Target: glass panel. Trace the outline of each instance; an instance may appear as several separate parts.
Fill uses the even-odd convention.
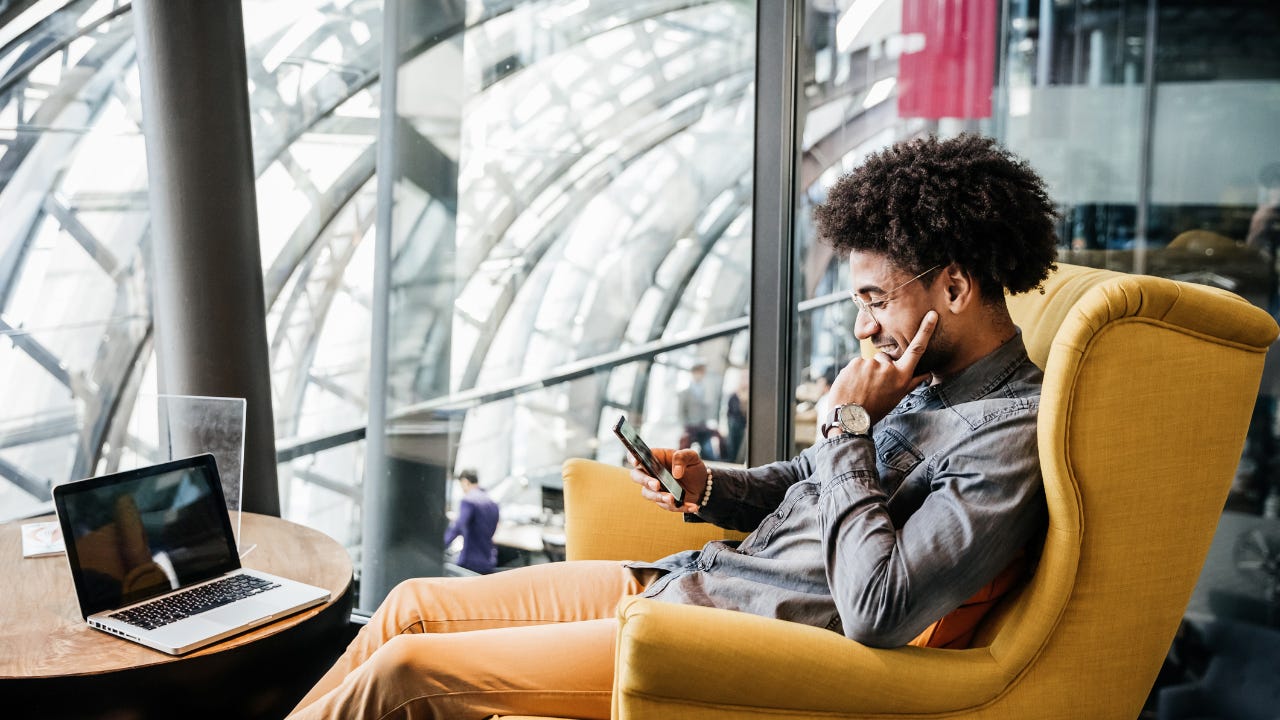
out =
[[[5,376],[10,424],[24,444],[0,448],[0,455],[28,473],[26,453],[40,447],[40,483],[64,480],[110,466],[126,437],[136,392],[156,393],[148,326],[147,229],[149,224],[144,143],[138,124],[139,88],[129,3],[76,0],[64,3],[39,3],[0,29],[0,214],[6,221],[0,228],[0,330],[33,340],[8,362],[19,370]],[[251,110],[271,344],[278,444],[290,459],[315,440],[358,442],[367,416],[369,301],[372,290],[372,242],[375,201],[374,165],[383,2],[379,0],[310,0],[283,5],[269,0],[246,0],[244,9]],[[69,394],[83,442],[66,444],[37,439],[55,423],[67,423]],[[0,514],[27,512],[24,490],[5,476]],[[13,469],[24,486],[33,483]]]
[[[0,447],[0,519],[48,511],[50,484],[90,475],[100,453],[110,446],[109,417],[124,402],[139,353],[147,344],[147,275],[139,243],[145,229],[146,172],[141,135],[130,105],[136,107],[136,88],[126,70],[132,58],[132,22],[113,3],[78,1],[33,6],[0,29],[0,218],[0,332],[8,338],[0,352],[0,387],[6,398]]]
[[[315,436],[339,436],[363,425],[367,406],[368,298],[371,292],[371,246],[361,254],[361,240],[373,233],[373,146],[376,135],[376,83],[381,44],[381,0],[315,0],[281,4],[245,1],[247,51],[264,266],[272,327],[272,359],[278,436],[288,453]],[[79,322],[149,316],[145,270],[147,217],[145,157],[137,125],[138,83],[128,3],[80,1],[61,4],[42,3],[49,17],[6,27],[0,38],[0,213],[8,220],[0,231],[5,319],[14,327],[65,327],[67,314]],[[130,343],[116,338],[89,373],[97,378],[101,398],[88,406],[84,423],[106,438],[122,438],[137,387],[151,358],[145,327]],[[88,458],[69,458],[65,465],[94,463],[109,445],[87,447]],[[72,351],[89,352],[97,346],[92,332]]]
[[[296,457],[278,465],[277,471],[281,490],[281,505],[307,525],[323,532],[352,550],[357,579],[360,568],[359,549],[361,541],[359,503],[361,496],[360,480],[364,471],[365,445],[361,440],[337,437],[330,446],[310,447]]]
[[[1053,196],[1064,204],[1063,237],[1070,247],[1061,257],[1068,262],[1154,274],[1229,289],[1274,314],[1279,308],[1276,256],[1280,230],[1280,49],[1272,40],[1280,30],[1280,10],[1268,4],[1237,2],[1202,4],[1127,2],[1115,0],[1086,8],[1010,3],[1006,128],[1008,143],[1047,171]],[[1219,528],[1171,655],[1170,684],[1199,682],[1195,663],[1272,663],[1271,658],[1245,648],[1263,627],[1280,626],[1280,460],[1277,450],[1276,398],[1280,391],[1279,353],[1271,349],[1242,458]],[[1225,711],[1234,705],[1208,682],[1197,690],[1202,711]],[[1172,686],[1167,701],[1185,690]]]
[[[994,20],[985,3],[960,3],[962,10],[949,19],[931,14],[938,4],[893,0],[808,0],[800,50],[797,197],[795,240],[796,263],[801,280],[797,288],[795,407],[793,422],[794,452],[813,444],[827,408],[824,396],[827,380],[861,351],[852,329],[857,310],[848,299],[848,271],[825,244],[816,241],[810,219],[811,209],[825,198],[826,189],[868,155],[901,139],[934,132],[949,133],[977,129],[990,112]]]
[[[244,398],[228,398],[147,394],[138,396],[135,401],[125,440],[104,454],[100,473],[120,471],[207,453],[213,455],[228,510],[235,511],[231,515],[237,544],[240,538],[240,519],[246,404]]]
[[[0,369],[6,400],[0,415],[0,521],[52,512],[51,489],[53,484],[92,475],[94,459],[113,445],[104,420],[103,404],[126,391],[116,380],[127,371],[131,358],[123,351],[142,344],[147,322],[123,317],[117,321],[70,323],[54,327],[13,328],[5,325],[0,337]]]
[[[384,437],[389,456],[371,459],[374,522],[404,530],[426,555],[393,546],[366,548],[365,567],[391,567],[382,582],[366,574],[360,604],[370,608],[399,576],[442,573],[440,542],[420,518],[445,518],[456,468],[474,467],[510,522],[540,522],[546,488],[558,489],[560,463],[568,456],[622,458],[607,425],[624,408],[641,413],[655,444],[679,444],[681,435],[674,397],[695,358],[691,343],[703,342],[718,432],[727,431],[719,385],[738,382],[746,357],[732,338],[742,325],[724,329],[714,341],[698,335],[727,322],[744,323],[749,291],[754,10],[749,2],[556,2],[515,2],[498,14],[473,1],[462,18],[404,9],[402,47],[413,48],[399,68],[395,140],[399,168],[394,191],[385,387],[387,418],[370,426]]]
[[[871,152],[905,137],[971,131],[994,137],[1023,157],[1044,177],[1060,210],[1061,261],[1155,275],[1226,288],[1273,313],[1280,311],[1276,261],[1280,235],[1280,83],[1280,7],[1247,0],[1207,3],[1104,0],[1093,2],[948,0],[806,0],[800,78],[797,255],[803,281],[799,292],[797,448],[805,445],[824,368],[842,364],[858,350],[850,332],[855,311],[840,301],[848,271],[813,240],[807,212],[836,178]],[[1280,618],[1280,460],[1276,405],[1280,389],[1279,352],[1270,353],[1237,479],[1163,680],[1196,684],[1199,714],[1247,712],[1196,674],[1212,662],[1275,664],[1263,648]],[[1155,716],[1158,688],[1144,716]],[[1273,690],[1256,687],[1259,698]]]

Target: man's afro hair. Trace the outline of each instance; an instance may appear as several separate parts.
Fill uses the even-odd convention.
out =
[[[898,143],[868,157],[860,167],[838,180],[829,190],[826,200],[812,213],[820,236],[843,257],[853,251],[881,253],[905,271],[914,274],[934,266],[955,263],[975,275],[987,299],[1000,298],[1005,290],[1015,295],[1039,287],[1055,268],[1057,214],[1040,177],[1025,163],[988,138],[968,133],[945,141],[932,136]]]

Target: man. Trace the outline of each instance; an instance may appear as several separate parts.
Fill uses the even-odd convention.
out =
[[[692,443],[697,443],[700,456],[706,459],[717,459],[716,448],[711,441],[721,442],[719,433],[710,427],[713,406],[705,385],[706,367],[704,363],[698,362],[690,369],[691,377],[689,385],[678,393],[678,413],[683,429],[681,448],[690,447]]]
[[[747,426],[747,415],[749,404],[749,369],[744,367],[739,369],[739,382],[737,387],[730,395],[726,404],[726,414],[727,432],[724,438],[725,451],[721,460],[732,463],[741,463],[745,454],[745,434]]]
[[[1005,308],[1003,293],[1033,290],[1049,275],[1055,253],[1054,212],[1038,176],[989,140],[966,135],[952,140],[922,139],[890,147],[838,182],[815,215],[820,234],[848,257],[854,300],[860,309],[854,331],[879,349],[874,357],[856,359],[840,370],[830,392],[833,408],[822,440],[793,459],[747,470],[708,469],[693,450],[657,452],[686,490],[689,501],[677,507],[655,479],[633,469],[643,496],[671,511],[727,527],[754,530],[740,545],[716,542],[651,563],[576,562],[546,564],[481,578],[412,580],[396,588],[334,667],[300,704],[299,717],[484,717],[492,713],[608,718],[618,599],[638,592],[657,600],[719,607],[828,628],[869,645],[886,647],[915,642],[960,647],[975,623],[959,606],[984,590],[986,600],[999,595],[1022,549],[1042,534],[1045,512],[1035,435],[1040,379]]]
[[[456,565],[476,573],[485,574],[493,572],[497,561],[497,554],[493,539],[500,516],[499,507],[479,485],[477,472],[473,469],[463,469],[457,478],[462,494],[457,515],[445,531],[444,542],[446,549],[457,537],[462,536],[462,546]]]

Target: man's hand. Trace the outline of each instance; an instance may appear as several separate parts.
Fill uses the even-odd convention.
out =
[[[831,407],[852,402],[861,405],[868,413],[873,425],[886,415],[913,389],[928,377],[928,373],[916,374],[916,367],[928,345],[938,319],[937,313],[932,310],[926,313],[917,332],[899,358],[895,359],[880,351],[870,358],[855,358],[841,370],[830,390]]]
[[[677,506],[673,495],[665,490],[659,480],[651,476],[636,462],[630,473],[631,479],[640,486],[642,496],[665,510],[684,513],[695,512],[699,509],[697,502],[701,498],[705,488],[707,474],[706,468],[697,452],[692,449],[673,450],[664,448],[654,448],[652,451],[655,458],[668,469],[685,490],[685,502],[681,505]]]

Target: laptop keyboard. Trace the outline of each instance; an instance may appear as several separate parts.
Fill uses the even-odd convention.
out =
[[[240,574],[226,578],[172,595],[123,611],[111,614],[110,617],[144,629],[154,629],[277,587],[279,584],[253,576]]]

